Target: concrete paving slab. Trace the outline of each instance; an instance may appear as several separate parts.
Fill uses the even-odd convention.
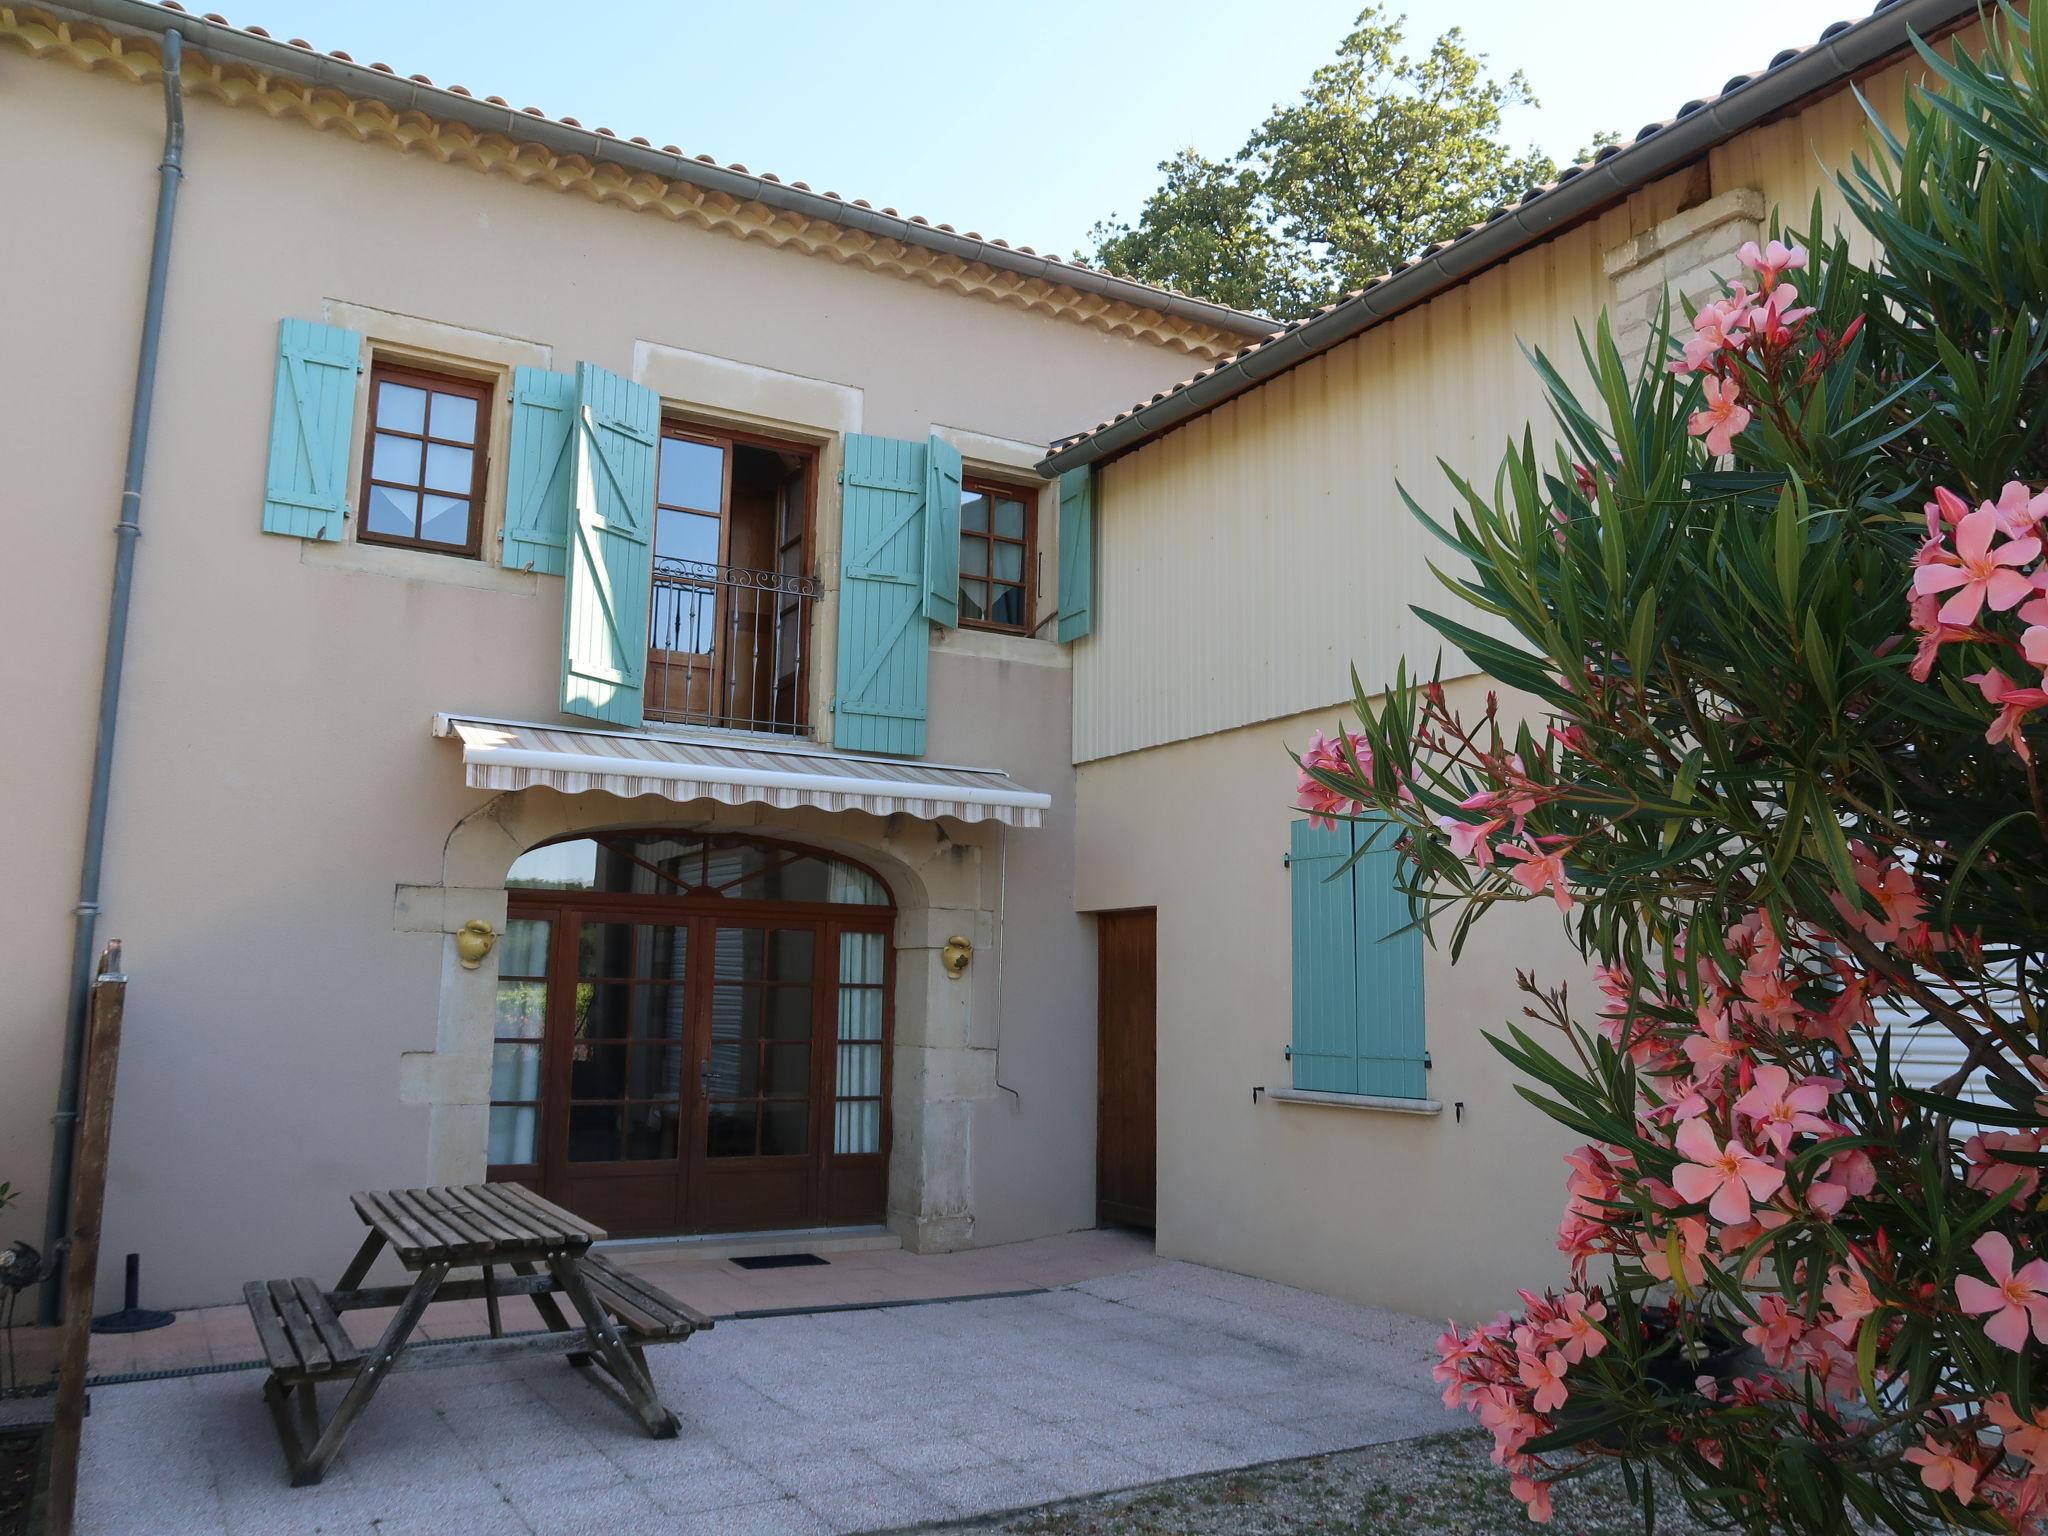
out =
[[[1453,1426],[1426,1377],[1431,1325],[1185,1264],[1159,1261],[1049,1294],[725,1323],[685,1345],[648,1352],[657,1385],[683,1424],[676,1441],[650,1441],[582,1374],[551,1358],[394,1377],[322,1487],[291,1490],[254,1371],[99,1388],[86,1434],[81,1536],[312,1536],[499,1536],[503,1533],[824,1536],[985,1513],[1273,1459],[1420,1435]]]

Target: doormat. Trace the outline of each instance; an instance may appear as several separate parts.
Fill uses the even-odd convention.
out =
[[[743,1269],[758,1270],[825,1265],[830,1261],[818,1255],[807,1253],[787,1253],[734,1258],[730,1261]]]

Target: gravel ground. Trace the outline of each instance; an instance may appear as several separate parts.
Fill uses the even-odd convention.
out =
[[[1641,1515],[1627,1497],[1618,1471],[1601,1470],[1557,1488],[1555,1520],[1548,1527],[1532,1525],[1508,1490],[1508,1480],[1488,1459],[1490,1441],[1483,1433],[1461,1432],[1229,1472],[1199,1476],[1130,1491],[1068,1501],[1010,1515],[915,1528],[923,1534],[1003,1533],[1007,1536],[1390,1536],[1526,1536],[1540,1530],[1560,1536],[1640,1536]],[[1674,1499],[1660,1501],[1657,1530],[1665,1536],[1689,1536],[1695,1531]]]

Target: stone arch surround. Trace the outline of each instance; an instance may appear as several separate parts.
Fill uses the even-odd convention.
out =
[[[508,907],[503,878],[518,855],[541,843],[581,833],[647,827],[742,833],[807,843],[864,861],[888,882],[897,905],[888,1224],[913,1252],[943,1251],[972,1243],[974,1214],[969,1125],[973,1103],[996,1096],[994,1041],[976,1027],[976,997],[993,993],[989,969],[973,964],[960,980],[946,976],[939,953],[953,933],[971,936],[978,956],[992,953],[998,934],[988,879],[1004,828],[840,812],[620,798],[597,792],[572,795],[536,788],[498,794],[463,817],[447,836],[439,885],[397,887],[393,925],[401,931],[438,936],[442,953],[434,1050],[405,1053],[400,1063],[401,1098],[429,1109],[429,1178],[436,1183],[478,1182],[485,1176],[490,1072],[498,950],[472,971],[461,967],[453,936],[466,922],[480,917],[502,932]]]

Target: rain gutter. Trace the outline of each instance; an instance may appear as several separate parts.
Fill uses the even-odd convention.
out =
[[[76,1125],[87,1040],[88,1007],[96,959],[95,946],[118,713],[157,368],[178,191],[183,178],[184,129],[180,37],[174,30],[162,35],[165,133],[121,499],[115,528],[116,552],[99,699],[97,727],[69,977],[63,1051],[43,1244],[50,1265],[39,1299],[39,1318],[45,1326],[58,1321],[70,1224]]]

